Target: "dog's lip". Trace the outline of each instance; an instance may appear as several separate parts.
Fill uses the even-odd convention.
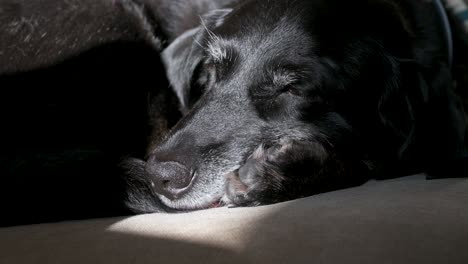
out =
[[[224,205],[224,203],[223,203],[221,198],[216,200],[207,208],[216,208],[223,207]]]
[[[222,197],[218,197],[214,199],[213,198],[211,202],[208,202],[196,208],[190,210],[188,211],[198,210],[209,209],[222,207],[223,205],[222,201]]]
[[[208,202],[204,203],[198,206],[190,207],[186,207],[184,206],[180,207],[176,206],[172,206],[165,204],[170,210],[176,210],[173,212],[191,212],[200,210],[217,208],[225,206],[224,205],[224,203],[222,201],[222,197],[217,197]]]
[[[214,195],[209,201],[201,203],[195,206],[185,206],[187,205],[182,206],[178,205],[179,206],[171,205],[163,200],[167,197],[157,194],[162,200],[163,204],[171,210],[175,210],[172,212],[177,212],[181,213],[186,212],[190,212],[200,210],[218,208],[228,206],[230,205],[224,201],[225,193],[224,191],[222,194]],[[191,181],[189,185],[183,189],[182,189],[177,193],[177,197],[173,201],[179,199],[188,192],[198,178],[198,174],[196,170],[191,172],[193,176]],[[224,173],[224,177],[226,178],[230,175],[238,170],[238,167],[237,167],[228,173]]]
[[[199,210],[214,208],[222,207],[223,205],[222,199],[222,195],[217,196],[212,199],[208,202],[206,202],[197,206],[192,207],[178,206],[171,206],[163,201],[168,198],[161,194],[158,195],[162,201],[169,209],[178,211],[179,212],[189,212]],[[198,178],[199,176],[196,170],[192,170],[191,173],[192,177],[190,183],[185,187],[174,192],[174,199],[171,199],[171,201],[177,200],[184,196],[192,187]]]

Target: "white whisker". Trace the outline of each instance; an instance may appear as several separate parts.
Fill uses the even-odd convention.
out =
[[[223,48],[219,46],[219,42],[221,41],[221,38],[208,28],[205,22],[201,16],[200,15],[201,24],[204,29],[208,35],[208,44],[206,48],[207,53],[216,61],[219,62],[224,60],[228,58],[228,52]]]

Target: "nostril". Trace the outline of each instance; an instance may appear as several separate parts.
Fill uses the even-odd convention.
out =
[[[193,173],[186,167],[182,164],[177,162],[171,161],[166,161],[162,162],[153,157],[150,157],[147,163],[146,170],[148,174],[152,179],[153,184],[152,185],[156,192],[165,196],[170,199],[174,199],[186,191],[191,184],[193,177]]]
[[[163,180],[162,183],[163,187],[168,188],[169,186],[170,181],[168,180]]]

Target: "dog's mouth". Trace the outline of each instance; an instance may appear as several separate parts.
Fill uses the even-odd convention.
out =
[[[196,180],[184,189],[184,192],[179,195],[174,199],[170,199],[163,195],[156,192],[157,196],[164,205],[173,210],[183,212],[187,212],[206,209],[223,207],[224,203],[222,198],[224,195],[224,186],[222,190],[218,185],[219,190],[210,194],[198,194],[202,192],[198,188],[203,189],[195,184]],[[213,187],[214,191],[217,187]]]
[[[206,209],[210,209],[223,207],[231,205],[228,198],[227,199],[226,184],[228,183],[229,177],[232,173],[227,173],[220,177],[224,180],[221,188],[218,185],[218,192],[214,192],[213,194],[207,194],[203,196],[196,198],[189,199],[190,195],[197,192],[196,177],[191,183],[184,192],[184,194],[173,200],[168,199],[164,195],[158,194],[157,195],[164,205],[171,209],[182,212],[186,212]],[[197,175],[198,178],[201,175]],[[217,187],[212,187],[215,189]]]
[[[217,208],[225,206],[225,205],[222,201],[222,199],[218,199],[220,200],[217,200],[211,204],[212,205],[207,208],[207,209],[212,208]]]
[[[217,197],[213,199],[209,199],[208,201],[204,201],[180,202],[176,201],[178,200],[172,201],[170,201],[162,195],[158,194],[158,196],[164,205],[172,210],[175,210],[181,212],[187,212],[200,210],[207,209],[217,208],[225,206],[225,204],[223,201],[222,197]]]
[[[195,173],[189,185],[178,194],[176,199],[169,199],[157,191],[145,170],[146,161],[138,159],[128,159],[123,165],[127,170],[128,180],[128,187],[127,192],[128,196],[133,198],[127,204],[130,209],[136,208],[140,208],[142,204],[146,206],[135,211],[140,212],[171,212],[175,213],[180,212],[185,212],[229,206],[229,201],[226,197],[226,186],[230,173],[220,173],[220,175],[212,186],[205,185],[199,182],[202,175]],[[236,168],[231,168],[227,171],[237,170],[238,165]]]

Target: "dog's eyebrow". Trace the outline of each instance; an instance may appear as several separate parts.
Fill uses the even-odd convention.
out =
[[[228,59],[229,59],[228,56],[229,53],[227,49],[226,48],[221,46],[218,41],[210,41],[207,45],[207,46],[206,50],[208,54],[214,61],[218,62],[222,62]]]
[[[277,70],[272,72],[272,81],[274,85],[281,86],[286,86],[294,83],[298,81],[299,79],[299,75],[296,73],[291,71],[285,70]]]
[[[220,45],[221,39],[221,38],[208,28],[203,18],[201,17],[200,16],[201,24],[202,26],[207,35],[208,39],[207,38],[208,41],[205,49],[209,56],[212,58],[217,62],[221,62],[227,59],[228,59],[228,53],[226,49]]]

